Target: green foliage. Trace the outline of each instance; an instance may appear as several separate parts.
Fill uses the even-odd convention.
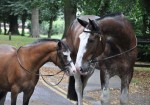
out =
[[[61,19],[56,20],[58,21],[54,21],[53,32],[52,34],[63,34],[64,28],[64,21]]]
[[[5,8],[9,8],[10,9],[9,12],[10,10],[10,15],[20,15],[25,14],[23,13],[27,11],[28,14],[32,12],[29,11],[29,7],[28,7],[30,3],[31,2],[20,1],[22,0],[18,1],[15,1],[17,2],[11,1],[6,2],[9,4],[5,6],[7,7]]]
[[[150,44],[148,45],[138,45],[139,55],[138,54],[138,59],[139,61],[150,62]]]
[[[54,21],[52,31],[52,35],[56,35],[61,34],[62,36],[64,29],[64,21],[61,19],[56,19],[58,20]],[[45,21],[41,23],[43,24],[40,25],[40,30],[41,34],[47,35],[49,27],[49,26],[48,22]]]
[[[57,17],[59,12],[60,0],[42,0],[43,2],[43,3],[40,8],[40,19],[46,21],[50,21],[51,17],[53,19],[51,20],[56,20]]]
[[[78,6],[79,12],[80,10],[82,14],[95,15],[100,15],[99,11],[100,11],[101,0],[93,0],[95,1],[91,0],[81,0],[78,2]]]

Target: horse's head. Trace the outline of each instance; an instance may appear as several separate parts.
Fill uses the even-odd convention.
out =
[[[82,74],[86,74],[91,71],[90,70],[92,65],[91,66],[91,61],[93,60],[100,55],[102,55],[100,54],[104,51],[105,45],[105,36],[102,35],[100,27],[96,21],[94,20],[90,20],[89,18],[89,22],[83,21],[85,20],[78,19],[78,22],[84,27],[85,27],[83,31],[79,36],[80,43],[79,45],[76,61],[75,65],[78,71]]]
[[[58,64],[61,68],[62,69],[67,73],[67,74],[72,75],[76,72],[76,69],[74,64],[70,56],[70,52],[71,53],[68,46],[64,43],[61,41],[60,40],[57,44],[57,56],[59,57],[56,58],[56,62],[58,62]]]

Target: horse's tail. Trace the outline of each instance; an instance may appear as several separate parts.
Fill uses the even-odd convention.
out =
[[[4,98],[6,96],[7,92],[0,92],[0,100]]]
[[[71,100],[77,101],[78,99],[75,88],[75,80],[73,76],[70,76],[69,79],[68,91],[67,98],[69,98]],[[84,77],[82,75],[81,78],[82,84],[81,84],[83,88],[84,83],[83,85]],[[83,94],[83,89],[82,91],[82,96]]]
[[[75,80],[73,76],[70,76],[69,78],[69,82],[68,89],[67,98],[69,98],[71,100],[77,101],[77,95],[75,89]]]

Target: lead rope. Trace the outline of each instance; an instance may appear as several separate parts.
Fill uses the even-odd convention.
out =
[[[48,83],[44,78],[41,72],[40,73],[42,78],[45,83],[49,86],[56,86],[60,84],[64,77],[65,73],[65,71],[62,77],[59,82],[53,85],[52,83]],[[57,61],[57,55],[56,57],[56,63]],[[57,50],[57,54],[58,56],[58,52]],[[62,70],[61,69],[61,71],[62,71]],[[60,73],[60,72],[59,71],[59,73]]]
[[[96,60],[91,60],[90,63],[97,63],[97,62],[106,60],[119,56],[131,51],[137,47],[137,39],[135,35],[136,43],[136,45],[132,48],[121,53],[111,56],[101,59],[100,60],[98,56]]]
[[[53,75],[42,75],[32,72],[30,71],[32,70],[27,70],[26,68],[22,66],[21,62],[18,56],[18,53],[20,49],[22,46],[20,47],[19,48],[16,53],[17,59],[18,62],[22,69],[30,74],[32,74],[40,76],[54,76],[62,72],[63,71],[60,71]]]
[[[59,85],[62,81],[64,77],[65,73],[66,72],[64,72],[61,79],[60,79],[58,83],[55,84],[49,83],[45,80],[43,76],[42,76],[41,76],[43,80],[47,85],[51,86],[55,86]],[[41,72],[39,73],[42,75]]]
[[[19,64],[22,69],[30,74],[35,74],[33,75],[41,76],[45,83],[46,82],[49,86],[48,82],[44,79],[44,76],[51,76],[49,77],[54,76],[55,76],[61,73],[62,71],[62,70],[56,73],[57,74],[49,75],[44,75],[40,73],[40,74],[35,73],[30,71],[31,70],[28,70],[24,67],[22,65],[20,60],[18,56],[18,53],[20,49],[22,46],[20,46],[16,52],[16,54],[17,60]],[[64,73],[61,79],[57,84],[53,85],[50,86],[56,86],[57,85],[63,80],[65,72]],[[57,56],[56,59],[57,61]]]

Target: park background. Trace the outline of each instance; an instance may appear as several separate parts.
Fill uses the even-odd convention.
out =
[[[132,25],[139,42],[140,41],[145,43],[138,43],[138,47],[139,53],[137,60],[137,64],[150,65],[150,43],[149,45],[150,39],[150,0],[0,0],[0,44],[9,44],[14,46],[18,48],[19,47],[27,44],[39,38],[55,38],[60,39],[64,38],[69,25],[71,24],[73,20],[82,15],[93,15],[102,16],[107,15],[113,13],[123,13],[126,18],[130,21]],[[148,97],[149,99],[150,93],[149,95],[150,87],[150,67],[135,67],[135,71],[130,88],[131,92],[132,90],[131,94],[136,93],[135,96],[139,94],[146,98],[149,103]],[[90,92],[95,94],[100,92],[95,91]],[[135,104],[137,105],[143,105],[145,104]],[[116,92],[115,89],[113,96]],[[100,95],[95,95],[96,97]]]
[[[60,38],[58,39],[64,38],[69,25],[71,24],[74,19],[82,15],[93,15],[102,16],[107,15],[113,13],[123,13],[127,19],[131,22],[135,31],[136,35],[139,41],[140,40],[149,41],[150,37],[150,7],[149,9],[150,1],[148,0],[0,0],[0,38],[1,42],[0,43],[4,43],[4,41],[5,37],[10,35],[14,37],[18,37],[18,41],[19,41],[21,37],[23,39],[27,37],[31,37],[26,40],[25,41],[25,44],[33,40],[34,40],[34,38],[44,37],[51,38]],[[149,62],[150,60],[150,45],[148,44],[138,44],[139,52],[138,60],[140,61]],[[24,41],[20,41],[23,43]],[[11,43],[7,42],[8,44]],[[10,36],[9,39],[11,39]]]

